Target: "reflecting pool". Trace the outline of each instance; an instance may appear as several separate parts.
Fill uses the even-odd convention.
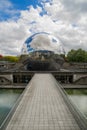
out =
[[[23,89],[0,89],[0,127],[2,123],[11,109],[14,104],[20,95],[23,91]]]
[[[68,95],[70,99],[73,103],[75,105],[76,105],[78,109],[79,109],[82,114],[84,114],[84,115],[87,120],[87,89],[65,89],[68,94]]]

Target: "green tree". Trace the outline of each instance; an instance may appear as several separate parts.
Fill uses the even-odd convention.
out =
[[[73,62],[76,60],[75,54],[76,56],[76,50],[73,50],[72,48],[72,50],[68,52],[67,57],[68,61]]]
[[[17,56],[4,56],[4,60],[12,62],[18,62],[19,61],[19,57]]]
[[[69,62],[87,62],[87,51],[83,50],[81,48],[77,50],[73,50],[72,48],[72,50],[68,52],[67,57]]]

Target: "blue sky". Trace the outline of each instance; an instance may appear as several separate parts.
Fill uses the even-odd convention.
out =
[[[35,8],[38,3],[38,0],[10,0],[13,4],[16,9],[18,9],[23,10],[27,8],[27,6],[32,5],[33,5]]]
[[[36,8],[38,4],[40,6],[39,2],[37,1],[39,0],[0,0],[0,21],[8,20],[10,18],[15,17],[13,18],[18,18],[19,15],[20,17],[20,12],[21,10],[25,10],[30,6],[32,5],[35,9]]]

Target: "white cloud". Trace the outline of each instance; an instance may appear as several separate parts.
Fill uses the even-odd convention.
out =
[[[5,54],[19,54],[19,53],[21,49],[20,49],[25,39],[32,34],[36,32],[47,32],[52,34],[57,37],[62,41],[62,45],[64,46],[65,50],[66,51],[70,51],[68,50],[74,48],[74,49],[78,48],[82,48],[87,50],[86,42],[87,42],[86,34],[87,32],[87,4],[86,0],[59,0],[61,1],[55,0],[51,1],[51,0],[48,2],[43,0],[41,1],[44,9],[47,14],[41,15],[40,15],[42,12],[43,11],[41,7],[37,6],[37,8],[36,9],[31,6],[29,9],[20,11],[20,17],[17,21],[13,21],[10,19],[9,21],[1,22],[0,23],[0,53]],[[8,8],[12,5],[8,4]]]
[[[12,8],[13,7],[12,3],[8,0],[0,0],[0,10],[4,11],[5,9]]]
[[[12,4],[10,0],[0,0],[0,16],[3,17],[3,15],[9,15],[9,16],[14,18],[15,20],[16,18],[16,14],[17,16],[20,12],[20,10],[15,9],[13,4]],[[1,19],[1,18],[0,17],[0,19]],[[2,19],[3,21],[3,18]]]
[[[1,22],[0,25],[0,50],[1,52],[0,53],[5,54],[18,54],[20,51],[20,49],[22,45],[22,43],[25,39],[26,35],[26,31],[25,27],[20,24],[18,24],[15,22],[9,21],[11,22]]]

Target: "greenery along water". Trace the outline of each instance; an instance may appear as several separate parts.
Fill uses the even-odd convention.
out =
[[[71,101],[72,99],[73,104],[77,106],[77,107],[80,111],[83,115],[84,113],[84,115],[87,120],[87,89],[65,89],[68,94],[68,95],[70,99]]]
[[[11,109],[14,104],[20,95],[23,91],[23,89],[0,89],[0,127],[2,123]]]

